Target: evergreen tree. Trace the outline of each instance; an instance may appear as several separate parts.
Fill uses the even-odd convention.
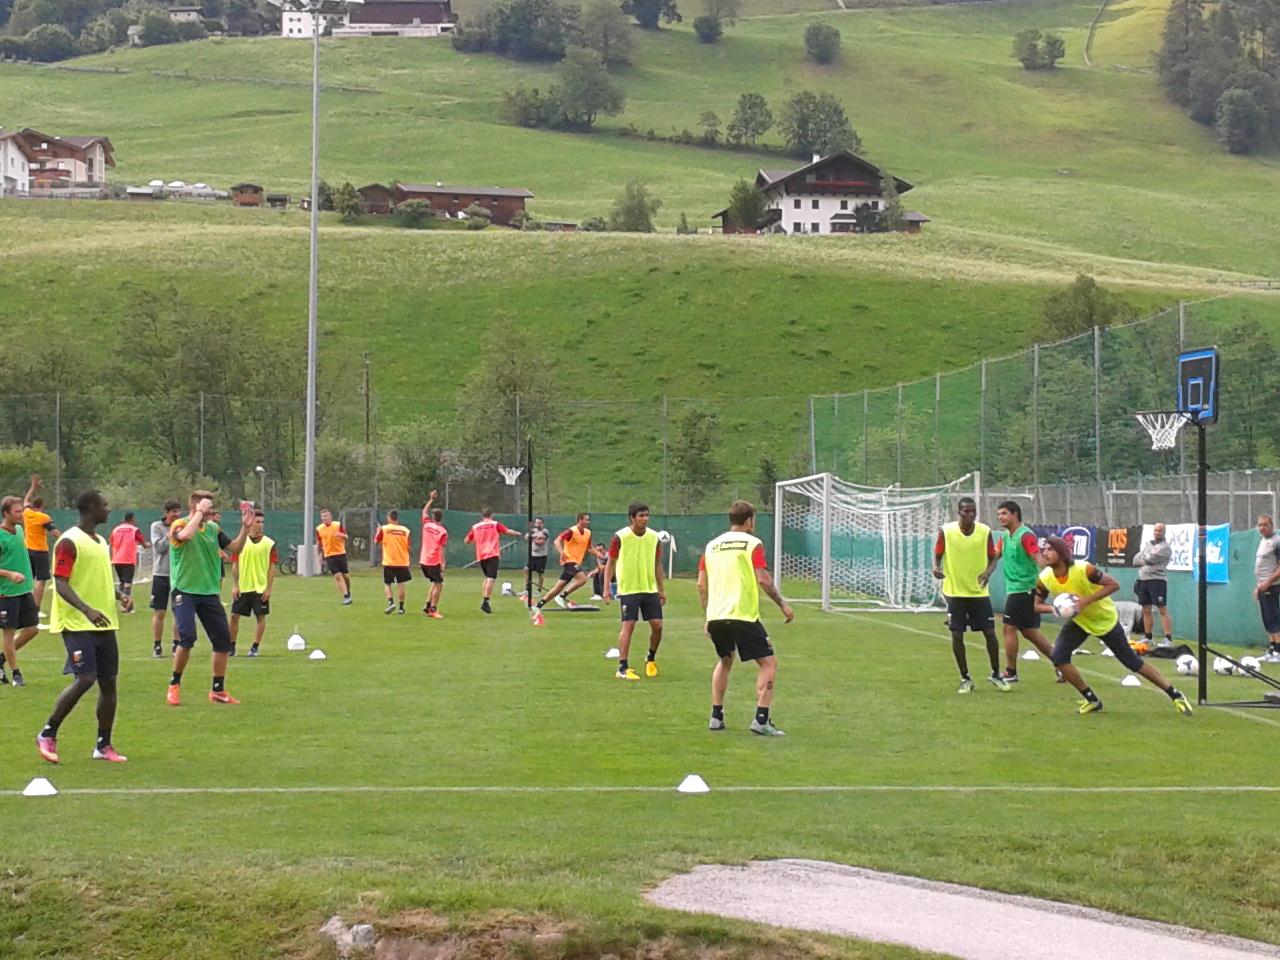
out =
[[[1251,91],[1239,88],[1232,88],[1223,93],[1218,103],[1215,127],[1220,140],[1232,154],[1249,153],[1259,145],[1267,131],[1267,117]]]

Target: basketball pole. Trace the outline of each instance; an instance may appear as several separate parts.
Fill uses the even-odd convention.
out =
[[[1199,665],[1198,702],[1201,706],[1207,703],[1208,646],[1207,641],[1207,495],[1206,428],[1197,415],[1193,421],[1197,430],[1197,550],[1198,563],[1197,584],[1197,632]]]

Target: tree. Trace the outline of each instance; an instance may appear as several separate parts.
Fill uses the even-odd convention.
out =
[[[1047,296],[1042,309],[1042,321],[1046,338],[1056,340],[1090,331],[1095,326],[1103,327],[1137,319],[1137,310],[1129,303],[1117,295],[1098,286],[1094,277],[1080,273],[1071,285]]]
[[[904,227],[903,211],[895,179],[892,175],[886,175],[881,182],[881,212],[884,229],[890,231],[898,231]]]
[[[610,228],[606,218],[595,216],[584,219],[579,227],[585,232],[605,232]]]
[[[434,216],[430,204],[422,200],[407,200],[396,206],[393,219],[397,225],[411,229],[423,229]]]
[[[1224,92],[1218,102],[1215,124],[1219,139],[1232,154],[1243,154],[1254,150],[1260,143],[1265,135],[1267,127],[1267,117],[1251,91],[1239,88],[1233,88]]]
[[[319,179],[317,186],[317,202],[319,211],[330,211],[334,210],[334,191],[330,184],[324,179]]]
[[[337,190],[332,192],[331,203],[331,209],[340,214],[344,222],[355,222],[364,212],[363,198],[349,181],[343,183]]]
[[[581,45],[596,51],[606,65],[631,62],[634,46],[631,26],[615,0],[594,0],[583,7],[580,14],[578,35]]]
[[[763,510],[772,510],[776,493],[776,485],[780,479],[777,464],[767,454],[760,457],[756,483],[759,506]]]
[[[554,127],[559,125],[563,113],[560,102],[558,90],[554,86],[545,96],[536,88],[529,89],[521,86],[504,94],[504,112],[508,121],[513,124],[530,128]]]
[[[740,0],[703,0],[703,12],[705,16],[709,16],[723,23],[732,25],[736,23],[740,12]]]
[[[501,0],[492,6],[484,7],[464,19],[455,31],[451,41],[456,49],[468,52],[491,51],[517,60],[560,60],[570,39],[578,32],[577,7],[563,4],[557,0]]]
[[[721,21],[713,17],[704,15],[694,19],[693,27],[700,43],[707,44],[714,44],[721,39],[723,32]]]
[[[1015,37],[1013,43],[1012,56],[1020,62],[1027,71],[1040,69],[1042,65],[1041,40],[1041,31],[1035,28],[1027,28],[1018,33]]]
[[[828,155],[841,150],[856,152],[861,149],[861,141],[851,124],[841,104],[830,94],[815,94],[810,91],[802,91],[787,102],[783,109],[779,127],[791,152],[797,156],[806,157],[812,154]]]
[[[673,477],[680,488],[680,496],[686,512],[691,512],[701,499],[712,492],[710,488],[717,487],[724,483],[726,478],[725,470],[715,454],[715,442],[719,432],[719,419],[715,413],[700,407],[689,407],[676,419],[669,451]]]
[[[79,49],[82,54],[88,54],[99,53],[107,50],[117,42],[115,28],[109,16],[103,15],[90,22],[81,33],[79,39]]]
[[[639,25],[647,29],[658,29],[660,20],[668,24],[682,22],[683,18],[677,8],[676,0],[622,0],[621,9],[624,13],[633,16]]]
[[[1064,58],[1066,49],[1064,40],[1056,34],[1046,33],[1043,38],[1041,49],[1041,64],[1044,69],[1055,69],[1057,62]]]
[[[676,233],[682,235],[692,234],[697,232],[689,224],[686,213],[682,212],[676,228]]]
[[[533,328],[508,317],[492,324],[479,353],[481,359],[462,389],[456,417],[459,441],[464,441],[469,458],[476,463],[489,467],[501,463],[518,463],[522,453],[517,433],[537,435],[553,426],[554,412],[549,401],[558,394],[558,379],[551,359]]]
[[[23,39],[30,59],[40,62],[55,62],[74,57],[78,51],[77,41],[66,28],[58,24],[41,24],[27,33]]]
[[[612,231],[652,233],[654,231],[653,218],[663,202],[652,195],[646,186],[638,180],[633,180],[627,184],[622,195],[615,201],[608,220],[608,229]]]
[[[741,178],[731,190],[727,216],[729,224],[739,230],[754,231],[758,229],[766,210],[766,203],[763,194],[749,181]]]
[[[1179,104],[1185,106],[1188,100],[1190,78],[1197,52],[1201,48],[1205,30],[1203,15],[1203,0],[1172,0],[1165,19],[1160,50],[1157,55],[1157,68],[1161,83],[1169,97]]]
[[[774,125],[774,118],[764,96],[758,93],[744,93],[740,97],[733,116],[727,129],[728,140],[735,144],[753,146],[761,136]]]
[[[840,53],[841,35],[838,29],[828,24],[820,23],[814,23],[806,28],[804,36],[805,47],[808,54],[813,60],[821,64],[828,64],[834,61]]]
[[[570,127],[589,129],[600,114],[613,116],[621,112],[625,101],[624,95],[611,78],[599,53],[584,47],[570,47],[566,53],[560,74],[559,103],[566,125]]]
[[[167,14],[160,10],[150,10],[144,14],[140,22],[141,30],[141,41],[144,46],[162,45],[177,42],[178,36],[175,26],[170,20]]]
[[[714,146],[720,142],[721,134],[721,121],[717,114],[711,111],[706,111],[699,117],[699,124],[702,129],[702,141],[705,145]]]

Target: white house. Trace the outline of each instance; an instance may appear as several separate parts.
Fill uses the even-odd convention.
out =
[[[810,163],[797,169],[759,169],[755,182],[756,189],[762,193],[765,201],[766,215],[757,230],[762,233],[812,234],[845,234],[857,232],[859,210],[881,211],[884,204],[883,186],[889,174],[874,164],[847,151],[823,157],[815,155]],[[713,215],[723,221],[725,233],[746,232],[741,225],[730,224],[727,209]],[[928,218],[912,211],[913,217],[906,218],[906,230],[915,233]],[[912,189],[912,184],[894,176],[893,181],[899,195]]]
[[[25,196],[29,194],[30,184],[30,164],[35,158],[34,153],[18,131],[5,132],[0,128],[0,197]]]
[[[168,7],[168,17],[172,23],[199,22],[203,19],[202,7],[198,6],[182,5],[177,5]]]
[[[349,5],[344,15],[324,15],[321,20],[321,30],[326,21],[332,24],[334,37],[388,36],[411,37],[436,37],[453,32],[458,18],[452,11],[451,0],[367,0],[367,2]],[[309,38],[313,36],[315,21],[310,13],[289,9],[288,0],[281,0],[281,36],[288,38]]]

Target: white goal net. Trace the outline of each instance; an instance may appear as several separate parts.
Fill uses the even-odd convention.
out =
[[[775,489],[774,574],[780,591],[791,602],[821,602],[824,611],[843,606],[891,610],[921,610],[936,607],[941,600],[936,579],[932,578],[933,548],[938,529],[955,516],[958,497],[980,495],[980,477],[975,472],[946,485],[925,488],[871,487],[850,483],[827,473],[778,482]]]

